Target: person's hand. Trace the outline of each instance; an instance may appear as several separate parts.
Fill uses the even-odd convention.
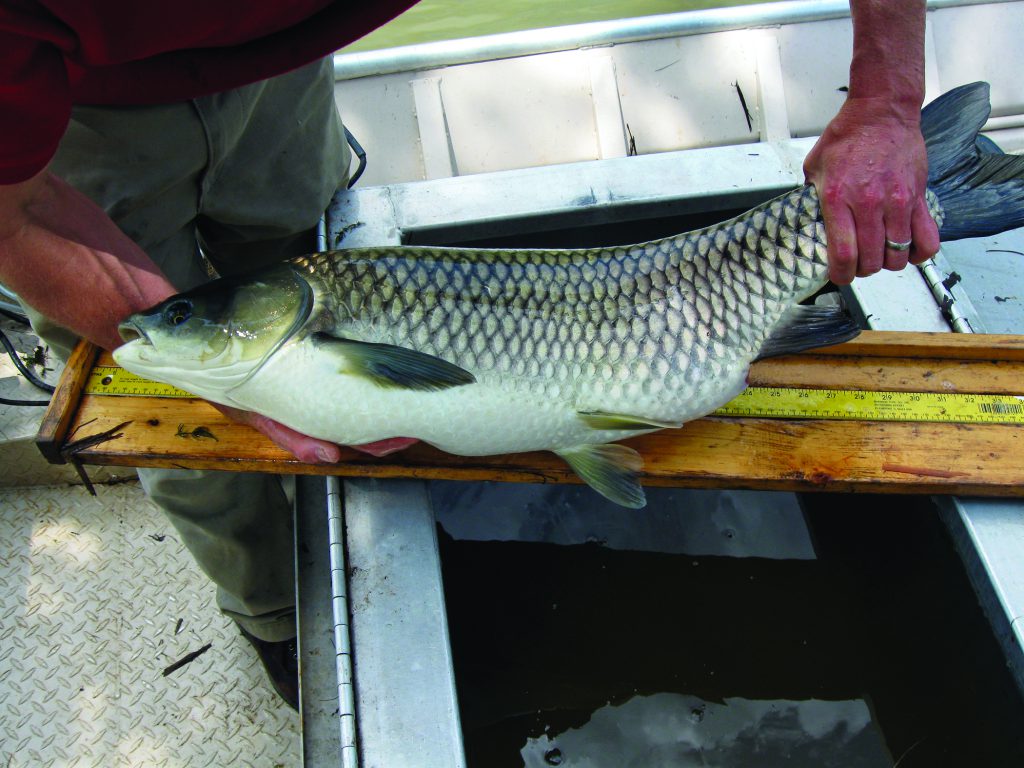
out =
[[[816,187],[823,215],[828,244],[829,278],[838,285],[848,284],[855,278],[871,275],[882,269],[901,270],[909,263],[918,264],[930,258],[939,250],[938,230],[928,211],[924,196],[927,182],[927,157],[919,125],[919,114],[901,115],[891,102],[881,98],[849,98],[806,158],[804,165],[805,179]],[[891,243],[910,243],[907,249],[892,248]]]
[[[116,327],[125,316],[152,306],[177,292],[174,287],[139,246],[126,236],[93,201],[45,170],[25,182],[0,186],[0,280],[36,311],[109,351],[122,343]]]
[[[263,415],[218,404],[212,404],[220,411],[234,420],[252,427],[272,440],[277,446],[290,453],[304,463],[337,463],[341,457],[339,445],[307,436]],[[397,437],[371,443],[350,447],[378,457],[387,455],[407,447],[418,441],[412,438]]]

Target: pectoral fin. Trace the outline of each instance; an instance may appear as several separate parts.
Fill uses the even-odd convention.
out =
[[[625,507],[637,509],[646,506],[646,499],[638,478],[643,462],[639,454],[633,449],[623,445],[611,443],[598,445],[586,445],[554,452],[565,460],[581,479],[598,492],[610,500]]]
[[[596,430],[621,430],[625,431],[644,430],[652,430],[670,428],[677,428],[682,425],[678,423],[657,421],[644,417],[597,411],[590,412],[578,412],[580,419],[589,427]]]
[[[320,332],[315,337],[315,342],[322,347],[331,350],[338,355],[341,372],[366,378],[379,386],[387,388],[400,388],[425,391],[436,391],[476,382],[473,374],[442,359],[413,350],[392,345],[364,342],[334,337]]]

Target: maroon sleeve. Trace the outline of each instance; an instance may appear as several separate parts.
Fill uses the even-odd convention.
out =
[[[3,0],[0,4],[0,185],[24,181],[42,170],[52,158],[68,124],[72,104],[146,104],[179,101],[232,88],[286,72],[329,54],[402,12],[414,0],[372,0],[368,2],[309,0],[287,4],[266,0],[223,2],[207,0],[108,0],[84,3],[80,0]],[[261,12],[245,14],[238,11],[251,3]]]
[[[0,30],[0,184],[12,184],[26,180],[42,170],[53,156],[68,123],[71,107],[70,92],[62,54],[51,44]]]

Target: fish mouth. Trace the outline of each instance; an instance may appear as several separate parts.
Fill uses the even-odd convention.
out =
[[[138,341],[142,344],[152,346],[152,342],[144,330],[133,321],[124,321],[118,327],[118,332],[122,339],[127,343]]]

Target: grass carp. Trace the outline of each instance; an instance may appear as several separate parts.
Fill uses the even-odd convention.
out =
[[[397,436],[418,438],[451,453],[471,456],[546,449],[559,454],[585,482],[613,501],[629,507],[643,507],[640,455],[615,440],[684,423],[713,411],[744,390],[749,366],[756,358],[841,342],[856,335],[859,327],[839,308],[800,304],[828,283],[825,234],[815,189],[807,185],[715,226],[632,246],[581,250],[484,250],[426,247],[357,248],[304,256],[244,277],[217,280],[128,318],[119,328],[127,343],[114,352],[117,362],[134,373],[179,386],[209,400],[265,414],[303,433],[340,443],[359,444]],[[1024,224],[1024,158],[979,151],[974,143],[989,111],[987,84],[978,83],[948,92],[921,113],[930,166],[928,201],[944,239],[993,233]]]

